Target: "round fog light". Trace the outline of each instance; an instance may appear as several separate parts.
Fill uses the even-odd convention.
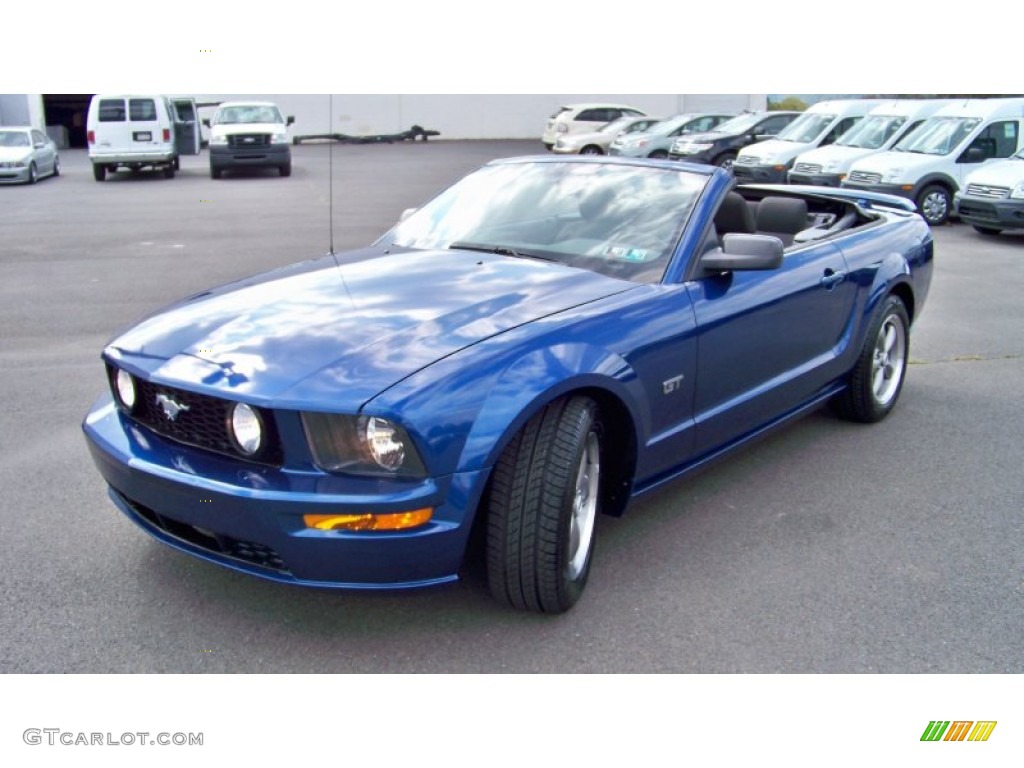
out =
[[[244,403],[238,403],[232,408],[230,422],[231,433],[238,449],[243,453],[250,456],[256,453],[261,448],[263,427],[260,418],[254,409]]]
[[[136,390],[133,377],[125,370],[119,369],[116,374],[116,385],[117,393],[122,405],[129,411],[133,409],[136,401]]]

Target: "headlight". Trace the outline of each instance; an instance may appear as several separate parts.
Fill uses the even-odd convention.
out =
[[[255,409],[244,403],[237,403],[231,410],[229,425],[229,433],[233,439],[236,447],[245,455],[252,456],[259,451],[263,443],[263,426],[262,421]]]
[[[225,146],[228,144],[228,139],[227,135],[218,135],[216,134],[211,136],[210,141],[210,145],[214,145]]]
[[[898,182],[902,178],[905,169],[901,167],[891,168],[883,174],[883,181],[890,183]]]
[[[117,369],[115,376],[115,386],[118,399],[120,404],[126,411],[131,412],[135,406],[136,400],[136,388],[134,378],[131,374],[122,369]]]
[[[694,154],[711,149],[714,145],[709,143],[689,143],[691,144],[683,145],[680,149],[681,152],[687,154]]]
[[[271,136],[271,144],[289,144],[289,138],[286,133],[276,133]]]
[[[325,471],[412,477],[424,477],[426,472],[412,441],[402,427],[388,420],[378,417],[306,412],[302,414],[302,421],[315,463]]]
[[[1011,191],[1010,198],[1015,199],[1024,199],[1024,182],[1020,182]]]

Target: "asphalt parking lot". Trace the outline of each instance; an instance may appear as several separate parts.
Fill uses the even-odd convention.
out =
[[[441,187],[491,158],[536,152],[537,142],[477,141],[345,146],[295,146],[292,177],[269,171],[209,179],[206,156],[184,158],[177,178],[121,173],[101,184],[94,181],[84,151],[63,152],[63,175],[28,187],[0,187],[0,382],[6,403],[0,411],[3,567],[0,571],[0,672],[453,672],[1024,673],[1024,487],[1021,394],[1024,370],[1024,235],[984,237],[959,223],[936,229],[936,273],[930,298],[911,339],[911,368],[900,404],[887,421],[868,427],[843,423],[824,410],[637,504],[625,518],[600,520],[596,558],[587,593],[570,614],[552,618],[514,613],[493,603],[479,578],[429,592],[375,595],[318,592],[263,582],[184,556],[151,540],[113,508],[87,452],[79,422],[106,384],[98,353],[113,334],[161,305],[214,284],[324,254],[332,234],[337,251],[366,244]]]

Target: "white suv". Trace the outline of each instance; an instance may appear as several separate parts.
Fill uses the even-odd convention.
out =
[[[561,106],[547,121],[542,137],[542,141],[546,149],[551,150],[558,139],[577,133],[595,131],[601,126],[624,116],[646,116],[645,112],[637,108],[619,104],[586,103]]]

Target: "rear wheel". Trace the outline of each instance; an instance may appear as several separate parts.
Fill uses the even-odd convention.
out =
[[[880,421],[892,410],[900,394],[905,377],[909,356],[909,318],[904,304],[898,297],[889,296],[876,311],[856,364],[851,373],[848,388],[839,395],[836,404],[841,415],[851,420],[868,423]]]
[[[976,225],[972,225],[975,230],[979,233],[985,235],[994,236],[998,235],[1002,233],[1002,229],[997,228],[987,227]]]
[[[580,150],[580,155],[600,155],[604,154],[600,147],[596,145],[587,145]]]
[[[934,226],[941,225],[948,220],[951,208],[951,194],[944,186],[933,184],[922,190],[915,201],[920,213],[929,225]]]
[[[656,159],[665,159],[668,155],[667,151],[663,150],[655,150],[648,155],[649,158]]]
[[[731,152],[721,154],[714,160],[713,164],[726,170],[731,170],[736,158],[736,154]]]
[[[163,171],[164,177],[170,179],[174,178],[175,174],[175,168],[173,163],[164,167]]]
[[[281,177],[287,177],[291,175],[291,164],[290,162],[285,165],[279,166],[279,172]]]
[[[596,519],[600,506],[602,431],[597,406],[590,398],[578,396],[557,400],[533,417],[511,442],[496,465],[487,496],[487,564],[490,589],[496,599],[519,609],[552,614],[568,611],[581,596],[589,574],[595,538]]]
[[[212,179],[220,179],[222,174],[222,170],[211,165],[210,170],[210,175]]]
[[[104,181],[106,174],[106,167],[100,164],[93,164],[93,173],[95,181]]]

